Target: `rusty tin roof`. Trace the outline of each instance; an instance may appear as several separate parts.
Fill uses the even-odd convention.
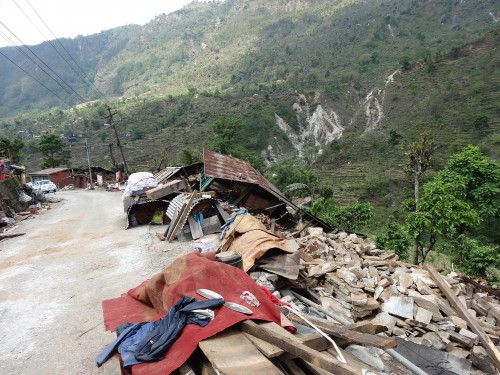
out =
[[[267,190],[279,193],[279,190],[273,185],[246,161],[230,156],[214,152],[204,149],[203,155],[204,161],[204,171],[205,175],[210,177],[259,185]]]

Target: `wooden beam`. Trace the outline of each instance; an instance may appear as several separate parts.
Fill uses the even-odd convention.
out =
[[[274,332],[256,324],[250,320],[245,320],[239,324],[240,329],[245,332],[268,342],[320,368],[339,375],[353,375],[358,374],[353,371],[349,365],[341,362],[334,358],[326,354],[319,352],[307,347],[298,340],[294,340],[280,333]]]
[[[488,355],[499,371],[500,369],[500,354],[490,339],[486,334],[482,328],[477,322],[469,313],[464,305],[460,301],[439,273],[435,269],[432,265],[427,264],[423,266],[429,273],[431,277],[450,303],[455,309],[461,318],[465,320],[474,333],[478,335],[480,341],[483,345]]]
[[[199,343],[200,348],[215,368],[219,370],[226,375],[253,375],[258,374],[283,375],[281,371],[268,359],[240,332],[235,329],[228,329]]]
[[[186,217],[189,213],[191,206],[192,203],[196,196],[197,191],[196,190],[192,192],[190,198],[187,203],[184,204],[179,214],[179,216],[172,231],[172,232],[169,237],[167,237],[168,242],[171,242],[175,237],[178,231],[184,222],[184,221]]]
[[[349,344],[354,344],[352,343],[368,345],[379,348],[384,350],[396,347],[397,343],[395,339],[387,338],[375,335],[367,334],[345,329],[323,319],[319,319],[308,316],[307,319],[323,331],[328,334],[336,338],[344,340]],[[290,314],[288,317],[291,321],[303,324],[307,324],[300,317],[294,314]]]

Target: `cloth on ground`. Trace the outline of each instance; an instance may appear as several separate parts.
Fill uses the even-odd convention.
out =
[[[174,304],[165,317],[154,322],[143,322],[134,324],[130,323],[125,323],[117,327],[117,339],[106,347],[96,358],[96,363],[99,368],[110,357],[117,348],[122,358],[125,367],[143,362],[156,361],[164,358],[164,354],[172,344],[187,324],[196,324],[203,327],[207,325],[215,316],[211,309],[220,307],[224,303],[224,299],[213,299],[197,301],[191,297],[183,297]]]
[[[209,289],[222,295],[227,302],[241,303],[239,296],[246,290],[252,293],[261,303],[259,307],[250,307],[254,314],[249,316],[236,312],[224,306],[217,310],[214,320],[205,327],[191,324],[186,326],[177,339],[168,350],[165,358],[157,362],[140,363],[131,367],[132,375],[161,375],[171,373],[185,362],[197,347],[198,342],[214,335],[248,318],[257,320],[272,321],[280,325],[280,312],[253,280],[243,271],[233,266],[213,261],[198,253],[194,252],[184,256],[180,257],[162,272],[116,299],[103,301],[104,321],[107,329],[114,330],[116,326],[124,322],[137,322],[161,318],[177,300],[183,296],[199,297],[196,293],[197,288]]]

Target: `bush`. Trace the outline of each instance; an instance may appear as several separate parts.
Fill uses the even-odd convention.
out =
[[[458,240],[451,245],[456,249],[452,253],[452,260],[461,271],[474,277],[483,277],[488,278],[490,271],[500,268],[500,258],[498,257],[499,249],[498,247],[485,245],[480,245],[477,240],[461,236]]]
[[[327,206],[320,209],[319,212],[318,217],[324,221],[329,225],[337,229],[349,232],[352,232],[356,230],[360,230],[363,226],[367,225],[373,214],[373,207],[368,203],[360,203],[356,202],[346,207],[342,207],[333,205],[333,207],[329,209]]]
[[[404,260],[408,259],[408,251],[412,241],[406,229],[403,225],[399,225],[395,220],[392,215],[388,220],[384,229],[379,234],[376,239],[376,245],[380,248],[386,250],[393,250],[400,258]]]

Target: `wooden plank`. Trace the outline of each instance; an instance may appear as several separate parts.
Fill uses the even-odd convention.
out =
[[[355,331],[362,333],[370,334],[374,335],[382,332],[386,332],[388,330],[386,326],[378,323],[373,323],[369,321],[361,321],[355,323],[343,326],[341,327],[344,329]]]
[[[349,365],[341,362],[336,359],[325,354],[314,350],[302,344],[299,340],[290,338],[283,334],[271,331],[263,327],[259,326],[250,320],[245,320],[239,324],[240,329],[245,332],[257,337],[279,347],[292,354],[310,363],[323,369],[334,373],[338,375],[353,375],[357,373],[352,371]]]
[[[495,347],[490,338],[486,334],[482,328],[477,322],[469,313],[464,305],[460,301],[439,273],[435,269],[432,265],[425,264],[424,267],[429,273],[431,277],[444,295],[445,295],[449,302],[456,310],[462,319],[464,319],[473,332],[477,334],[486,351],[498,370],[500,370],[500,352]]]
[[[170,242],[175,238],[177,233],[183,224],[186,217],[189,213],[191,206],[192,203],[196,196],[197,191],[195,190],[192,194],[191,192],[190,198],[187,203],[183,204],[182,208],[179,214],[179,216],[170,236],[166,239]]]
[[[223,224],[227,223],[228,219],[229,219],[229,215],[227,213],[222,207],[219,202],[216,202],[215,205],[216,208],[223,221]]]
[[[281,371],[268,359],[248,340],[242,332],[239,332],[235,329],[228,329],[219,334],[202,341],[198,344],[200,348],[215,368],[219,370],[226,375],[253,375],[258,374],[283,375]]]
[[[394,347],[398,344],[395,339],[387,338],[375,335],[367,334],[345,329],[323,319],[318,319],[310,317],[306,318],[323,331],[335,338],[345,340],[347,345],[355,343],[367,345],[383,349],[389,349]],[[290,314],[288,317],[291,321],[306,324],[301,318],[294,314]]]
[[[204,235],[200,222],[195,220],[195,218],[191,215],[188,216],[188,221],[191,233],[193,240],[200,238]]]
[[[152,200],[156,200],[178,191],[186,190],[186,185],[184,181],[180,180],[173,180],[164,184],[148,190],[146,192],[147,197]]]
[[[377,373],[377,371],[368,365],[361,361],[350,353],[344,350],[340,349],[344,357],[351,368],[354,371],[358,374],[363,374],[363,370],[370,370],[373,374]],[[314,375],[330,375],[331,373],[320,368],[310,363],[303,361],[303,365]],[[331,348],[323,353],[328,354],[334,358],[337,356],[335,349]]]
[[[177,221],[179,213],[179,211],[180,210],[176,209],[170,222],[169,225],[165,231],[164,235],[165,239],[168,239],[170,236]],[[185,208],[184,207],[183,205],[181,209]]]
[[[291,375],[307,375],[307,373],[302,370],[294,361],[295,360],[288,360],[280,362],[279,362],[286,372],[286,374]]]

